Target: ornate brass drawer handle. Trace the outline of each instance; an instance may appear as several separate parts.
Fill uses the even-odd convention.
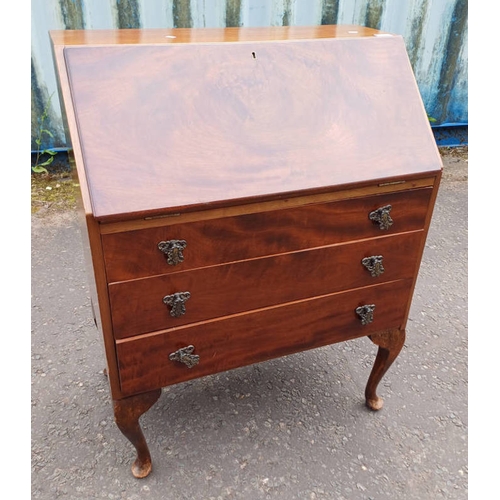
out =
[[[169,355],[169,359],[172,361],[176,361],[185,364],[189,368],[191,368],[198,364],[200,359],[199,355],[192,354],[194,350],[193,344],[188,346],[180,349],[174,352]]]
[[[366,257],[362,259],[362,263],[370,273],[372,277],[377,277],[384,273],[385,270],[383,266],[383,256],[379,255],[375,256]]]
[[[357,308],[356,309],[356,313],[359,317],[361,321],[361,324],[364,325],[370,324],[373,320],[373,314],[375,307],[374,303],[371,305],[364,305]]]
[[[369,219],[373,221],[374,223],[378,223],[381,230],[387,230],[393,224],[393,220],[390,216],[390,212],[392,209],[392,205],[387,205],[377,209],[369,213]]]
[[[167,305],[171,307],[170,314],[173,317],[180,317],[186,313],[185,302],[189,299],[191,295],[189,291],[184,292],[178,292],[164,297],[163,302]]]
[[[187,247],[187,242],[184,240],[169,240],[167,241],[162,241],[158,243],[158,249],[166,255],[167,259],[167,263],[174,266],[184,261],[183,250]]]

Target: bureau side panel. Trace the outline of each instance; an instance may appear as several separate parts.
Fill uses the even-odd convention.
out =
[[[394,282],[293,303],[287,305],[229,317],[223,319],[124,340],[117,342],[117,348],[122,389],[125,394],[131,394],[161,387],[289,354],[367,335],[390,328],[399,328],[403,320],[411,286],[413,280],[401,280]],[[194,347],[193,354],[199,356],[199,363],[191,369],[179,362],[170,360],[169,355],[190,345]],[[356,311],[356,307],[375,304],[373,322],[363,325]]]
[[[118,373],[116,350],[114,340],[108,289],[101,243],[101,235],[99,231],[99,225],[92,216],[86,216],[90,256],[93,273],[89,277],[89,281],[95,285],[97,302],[93,302],[93,307],[98,306],[99,329],[102,335],[105,350],[107,374],[113,399],[119,399],[121,395]]]
[[[428,234],[432,221],[432,217],[438,194],[442,175],[442,170],[438,172],[435,178],[431,196],[425,218],[425,222],[422,239],[421,239],[417,255],[415,276],[410,294],[410,300],[408,301],[403,328],[406,328],[406,326],[408,319],[414,291],[417,283],[419,272],[425,249]]]
[[[69,153],[73,174],[77,179],[80,186],[80,195],[78,199],[78,208],[81,227],[82,244],[91,298],[92,310],[96,326],[103,336],[106,366],[112,395],[115,399],[121,397],[115,346],[113,338],[109,301],[100,230],[100,226],[93,216],[92,206],[77,128],[75,116],[65,63],[63,46],[56,44],[52,39],[52,48],[54,64],[58,80],[58,85],[62,114],[66,135],[71,146]]]

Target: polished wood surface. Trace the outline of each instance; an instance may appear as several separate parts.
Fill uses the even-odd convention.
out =
[[[399,329],[394,328],[385,331],[381,331],[369,336],[373,343],[378,346],[378,352],[365,389],[365,397],[366,405],[372,410],[377,411],[381,409],[383,405],[383,399],[377,395],[377,389],[378,385],[387,371],[398,356],[404,345],[406,336],[406,332],[404,328]]]
[[[102,235],[104,255],[109,283],[181,271],[205,266],[310,248],[407,231],[423,229],[432,190],[427,188],[399,193],[394,193],[322,204],[309,205],[286,210],[277,210],[182,224],[178,224],[149,229]],[[167,240],[185,240],[184,261],[174,266],[168,265],[166,257],[158,248],[158,243]],[[377,208],[391,203],[395,223],[386,231],[381,232],[378,226],[368,219],[368,214]]]
[[[88,30],[51,33],[65,124],[81,189],[84,245],[93,274],[92,300],[96,311],[96,324],[102,332],[116,423],[138,452],[132,470],[135,477],[145,477],[151,472],[151,457],[138,420],[161,394],[161,387],[321,346],[368,335],[379,348],[365,391],[366,405],[376,411],[383,406],[376,387],[403,347],[410,305],[441,176],[441,161],[401,38],[367,28],[348,26],[150,30]],[[183,262],[171,267],[157,243],[173,239],[186,240]],[[185,315],[173,319],[163,297],[181,291],[190,291]],[[370,212],[388,204],[391,208],[392,225],[384,231],[368,217]],[[372,255],[383,255],[384,274],[373,277],[360,261]],[[361,321],[357,307],[375,305],[373,320]]]
[[[73,102],[78,118],[79,139],[84,157],[94,216],[103,221],[195,210],[266,200],[285,192],[290,196],[376,180],[389,180],[412,174],[425,175],[440,169],[440,159],[409,64],[402,38],[398,36],[378,37],[298,39],[291,41],[224,43],[195,43],[88,46],[69,46],[64,49]]]
[[[137,456],[131,467],[133,475],[137,478],[143,478],[150,474],[152,467],[152,462],[150,452],[139,422],[139,418],[154,405],[161,395],[161,388],[155,390],[119,400],[114,400],[113,403],[115,422],[122,433],[132,444],[136,450]]]
[[[95,29],[75,30],[52,30],[50,34],[52,42],[55,46],[90,45],[171,44],[229,42],[267,41],[267,42],[288,40],[290,41],[297,40],[327,38],[355,38],[379,36],[388,33],[367,27],[352,25],[322,25],[318,26],[261,27],[245,28],[232,27],[226,28],[199,28],[195,29],[179,28],[104,30]]]
[[[141,230],[197,221],[205,221],[273,211],[307,206],[315,204],[359,198],[370,197],[376,195],[405,191],[410,192],[414,189],[429,187],[435,187],[436,175],[429,177],[414,176],[395,182],[384,182],[376,184],[368,184],[352,188],[328,190],[310,195],[300,196],[287,196],[282,194],[274,199],[262,202],[208,209],[199,211],[168,214],[136,219],[105,223],[100,225],[102,235],[121,233],[139,229]]]
[[[307,251],[288,253],[270,257],[243,261],[220,266],[214,266],[162,276],[111,284],[109,290],[115,338],[123,338],[147,332],[175,327],[186,324],[307,298],[399,279],[408,279],[414,275],[418,248],[423,234],[421,230],[400,235],[359,241],[355,243],[323,247]],[[170,316],[171,308],[161,303],[164,296],[187,291],[191,294],[185,305],[186,313],[179,317]],[[385,272],[377,277],[373,277],[362,264],[362,258],[382,254]]]
[[[401,325],[404,320],[402,312],[411,288],[411,280],[399,280],[395,282],[288,304],[283,306],[225,318],[218,321],[206,322],[170,331],[135,337],[117,342],[117,352],[122,390],[130,394],[168,385],[293,353],[374,333],[381,330]],[[200,356],[200,363],[192,368],[169,360],[169,354],[189,344],[195,347],[195,354]],[[355,312],[356,307],[366,304],[376,304],[373,323],[363,326]]]

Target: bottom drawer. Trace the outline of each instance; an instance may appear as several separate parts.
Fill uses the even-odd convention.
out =
[[[404,321],[411,290],[412,280],[400,280],[392,282],[314,298],[198,323],[163,331],[120,340],[116,344],[122,392],[129,395],[169,385],[289,354],[370,334],[384,329],[401,327]],[[364,325],[355,309],[365,305],[375,305],[372,321]],[[188,346],[195,346],[185,357],[179,351]],[[188,365],[193,356],[199,356],[198,362],[192,368]],[[177,360],[170,359],[177,351]]]

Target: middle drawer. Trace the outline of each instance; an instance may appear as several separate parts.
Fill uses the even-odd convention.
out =
[[[414,277],[423,230],[401,234],[271,256],[153,277],[109,284],[114,337],[118,339],[251,310],[330,293],[398,279]]]

